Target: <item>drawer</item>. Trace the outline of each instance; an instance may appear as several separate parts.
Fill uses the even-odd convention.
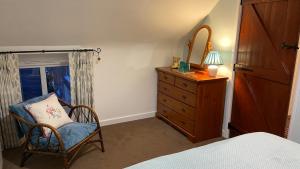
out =
[[[182,128],[190,133],[194,134],[194,122],[190,120],[183,116],[178,115],[178,114],[173,115],[175,116],[171,116],[173,122]]]
[[[179,114],[175,112],[171,109],[161,104],[158,104],[158,112],[167,119],[174,124],[182,129],[183,129],[188,132],[192,134],[194,134],[194,122]]]
[[[175,81],[175,77],[174,76],[163,72],[159,72],[158,74],[158,78],[159,80],[173,85]]]
[[[162,82],[159,82],[158,85],[158,91],[159,91],[167,95],[172,96],[173,96],[176,89],[175,86]]]
[[[170,116],[172,116],[172,114],[176,113],[174,112],[169,108],[168,107],[163,105],[164,104],[158,103],[157,111],[162,115],[168,119],[170,119]]]
[[[159,93],[158,98],[158,103],[161,104],[162,104],[171,108],[176,112],[190,119],[190,120],[194,120],[195,108],[194,108],[176,100],[163,94]]]
[[[178,76],[175,80],[175,86],[188,91],[194,93],[196,93],[197,89],[197,83],[187,80],[186,80],[182,78],[178,78]]]
[[[196,95],[194,93],[188,92],[184,90],[168,84],[163,82],[159,82],[158,86],[158,90],[163,93],[176,99],[191,106],[196,106]]]

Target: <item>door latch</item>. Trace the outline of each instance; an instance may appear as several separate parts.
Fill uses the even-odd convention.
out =
[[[298,50],[299,49],[298,45],[294,45],[288,44],[285,42],[284,42],[281,44],[281,48],[284,49],[291,49]]]

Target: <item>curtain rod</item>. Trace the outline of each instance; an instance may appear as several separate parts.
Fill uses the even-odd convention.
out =
[[[12,53],[18,54],[33,53],[52,53],[67,52],[89,52],[89,51],[98,53],[98,55],[101,51],[101,49],[99,48],[95,49],[81,49],[65,50],[36,50],[20,51],[8,51],[0,52],[0,54],[14,54]]]

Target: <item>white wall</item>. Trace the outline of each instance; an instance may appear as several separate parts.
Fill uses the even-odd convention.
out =
[[[214,0],[188,0],[184,1],[168,0],[163,1],[133,0],[124,1],[112,0],[94,0],[38,1],[30,0],[26,1],[10,0],[1,0],[0,5],[0,18],[1,22],[0,33],[0,46],[24,46],[10,49],[46,49],[54,45],[50,49],[62,48],[66,45],[72,45],[78,47],[101,47],[103,51],[101,55],[102,61],[95,66],[95,95],[96,111],[100,114],[103,124],[108,124],[145,117],[153,116],[156,109],[156,73],[154,68],[158,66],[168,66],[171,62],[171,57],[175,55],[185,57],[186,43],[191,29],[204,22],[213,28],[212,40],[214,47],[222,53],[226,65],[219,71],[232,79],[232,70],[233,51],[235,44],[239,0]],[[224,128],[226,130],[231,111],[232,81],[228,83],[224,121]],[[202,20],[212,9],[212,11],[206,19]],[[37,45],[41,47],[31,47]]]
[[[155,67],[170,65],[172,60],[172,56],[177,52],[176,44],[168,43],[163,44],[147,43],[140,43],[138,44],[118,44],[103,46],[103,51],[101,54],[102,59],[100,63],[95,66],[95,101],[96,109],[100,116],[104,125],[109,124],[148,117],[152,117],[156,111],[156,93],[157,79]]]
[[[219,0],[187,0],[183,1],[171,0],[63,0],[40,1],[32,0],[21,1],[17,0],[0,0],[0,18],[1,22],[0,31],[0,49],[6,49],[8,45],[11,50],[15,50],[71,48],[70,45],[78,47],[100,47],[103,52],[101,53],[102,61],[95,66],[95,96],[96,110],[99,114],[102,120],[103,124],[108,124],[145,117],[153,116],[156,109],[156,76],[155,67],[160,66],[169,66],[171,62],[171,57],[175,55],[182,56],[183,45],[179,45],[180,38],[208,14]]]
[[[62,0],[28,0],[24,1],[16,0],[0,0],[0,19],[1,23],[0,30],[0,46],[30,46],[75,45],[94,45],[101,44],[126,42],[133,43],[146,42],[171,41],[175,40],[187,32],[193,26],[205,17],[219,0],[186,0],[182,1],[174,0]]]
[[[155,68],[156,67],[171,65],[172,57],[181,51],[180,46],[175,42],[162,42],[160,43],[120,43],[101,45],[102,50],[100,55],[101,61],[97,63],[95,58],[95,91],[94,95],[96,111],[100,117],[101,123],[102,125],[106,125],[149,117],[153,117],[156,111],[156,100],[157,78]],[[14,46],[0,47],[0,51],[21,50],[39,50],[43,49],[47,50],[60,49],[89,48],[98,48],[100,45],[93,46],[89,45],[87,46]],[[26,56],[27,55],[22,55],[22,61]]]
[[[300,143],[300,51],[298,50],[295,68],[293,83],[292,92],[291,94],[289,114],[291,114],[291,121],[288,135],[288,139]],[[300,45],[300,41],[298,45],[299,47]]]
[[[211,12],[205,19],[203,23],[209,25],[212,29],[212,44],[214,49],[219,51],[224,62],[224,65],[219,68],[218,74],[229,77],[227,85],[225,104],[224,116],[223,125],[223,136],[228,137],[229,132],[227,128],[231,116],[231,112],[233,92],[233,82],[234,78],[233,69],[233,65],[235,62],[235,56],[236,52],[235,51],[239,27],[240,9],[240,0],[220,0]]]

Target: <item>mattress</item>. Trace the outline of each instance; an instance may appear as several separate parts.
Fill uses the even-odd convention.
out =
[[[127,168],[128,169],[300,169],[300,144],[295,143],[277,136],[266,133],[258,132],[260,133],[255,133],[247,134],[226,140],[195,148],[181,152],[152,159],[147,161],[142,162]]]

